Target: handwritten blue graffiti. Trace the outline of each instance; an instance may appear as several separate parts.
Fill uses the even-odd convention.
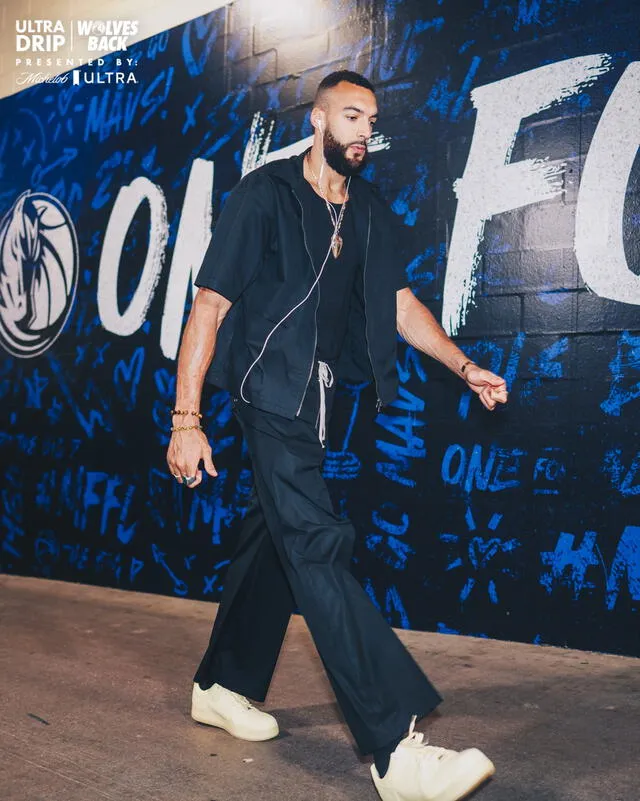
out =
[[[616,448],[607,451],[604,457],[602,469],[604,473],[608,474],[613,485],[623,496],[632,496],[640,494],[640,451],[636,452],[628,467],[623,464],[622,449]]]
[[[350,417],[343,438],[340,449],[336,450],[328,448],[323,465],[323,474],[325,478],[351,480],[357,477],[361,469],[361,462],[358,456],[349,449],[349,444],[360,408],[362,390],[368,385],[368,381],[357,384],[345,384],[346,393],[351,395],[353,399]]]
[[[574,600],[578,598],[583,589],[596,587],[594,583],[586,580],[587,570],[591,567],[600,565],[601,560],[596,543],[597,535],[595,531],[586,531],[579,545],[574,548],[575,535],[565,532],[560,532],[554,551],[542,552],[540,556],[543,564],[548,566],[549,570],[540,574],[540,583],[550,595],[558,583],[563,583],[572,588]]]
[[[389,458],[391,462],[378,462],[375,467],[381,474],[393,481],[406,486],[415,486],[415,479],[403,475],[410,467],[410,459],[423,458],[426,454],[423,438],[414,433],[416,429],[424,428],[425,423],[416,417],[416,413],[424,411],[425,405],[424,400],[408,390],[404,386],[400,386],[397,399],[391,404],[391,408],[402,410],[406,414],[381,413],[377,415],[376,423],[381,426],[391,435],[397,438],[401,444],[388,442],[381,440],[376,440],[376,447]]]
[[[518,475],[520,468],[520,459],[527,453],[519,448],[509,449],[499,448],[492,445],[485,459],[483,446],[479,444],[474,445],[470,454],[463,445],[454,443],[448,447],[442,460],[441,475],[445,484],[462,487],[467,494],[476,489],[483,491],[498,492],[520,486],[521,481]]]
[[[368,549],[376,554],[385,562],[395,569],[402,570],[406,568],[409,559],[416,550],[406,541],[405,536],[409,528],[410,519],[407,513],[401,511],[397,505],[390,502],[386,502],[372,514],[372,521],[374,525],[382,534],[372,533],[367,536],[365,542]]]
[[[143,347],[138,347],[133,353],[128,360],[122,359],[116,363],[113,373],[113,380],[116,393],[123,402],[126,411],[131,411],[135,408],[136,402],[137,390],[140,380],[144,363],[145,352]]]
[[[629,594],[632,601],[640,601],[640,526],[628,525],[624,530],[619,542],[615,557],[611,566],[606,589],[607,609],[613,610],[619,598],[623,578],[626,578]]]
[[[620,416],[624,407],[632,401],[640,397],[640,335],[634,335],[626,331],[619,336],[616,357],[609,363],[612,379],[609,397],[599,405],[607,415]]]
[[[364,588],[374,604],[381,612],[385,613],[386,619],[392,623],[392,625],[407,629],[411,627],[410,621],[397,587],[392,585],[385,590],[383,604],[379,601],[371,579],[365,579],[364,584]]]
[[[495,536],[487,537],[473,536],[466,543],[464,553],[452,559],[446,567],[447,571],[461,569],[472,573],[467,578],[460,592],[460,602],[464,603],[469,597],[473,589],[480,583],[485,584],[490,601],[495,605],[499,602],[498,588],[496,579],[500,576],[514,577],[513,571],[508,566],[492,564],[500,554],[509,554],[521,546],[521,542],[515,538],[505,539]],[[465,518],[469,532],[473,532],[478,528],[471,508],[467,506]],[[440,537],[441,542],[450,543],[453,548],[461,541],[461,536],[444,532]],[[487,529],[492,532],[497,529],[504,516],[499,513],[493,513],[487,525]]]

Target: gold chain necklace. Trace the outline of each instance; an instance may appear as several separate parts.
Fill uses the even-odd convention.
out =
[[[334,227],[334,232],[331,238],[331,247],[332,253],[335,259],[339,257],[343,244],[343,240],[339,233],[342,223],[347,202],[349,197],[348,190],[351,178],[348,179],[345,194],[345,198],[341,206],[340,215],[336,215],[335,209],[322,190],[319,180],[310,164],[310,161],[307,157],[307,165],[312,176],[325,202]]]

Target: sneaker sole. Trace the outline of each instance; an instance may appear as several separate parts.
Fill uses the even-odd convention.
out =
[[[428,801],[460,801],[470,795],[495,773],[495,766],[482,752],[476,749],[468,749],[474,756],[478,763],[474,770],[466,772],[465,777],[458,782],[451,785],[442,793],[433,797]],[[371,772],[374,784],[383,801],[405,801],[405,796],[391,788],[381,786],[381,781],[374,764],[371,764]]]
[[[231,735],[239,739],[255,742],[265,741],[277,737],[279,733],[279,729],[277,723],[273,729],[263,732],[258,733],[250,730],[245,730],[230,723],[220,716],[214,715],[205,718],[193,712],[191,714],[192,719],[198,723],[214,727],[221,728]]]

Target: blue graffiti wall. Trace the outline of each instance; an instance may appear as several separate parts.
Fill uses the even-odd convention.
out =
[[[179,333],[190,310],[193,255],[243,169],[300,143],[313,132],[308,118],[316,86],[325,73],[341,67],[361,71],[376,85],[380,112],[377,146],[365,175],[379,184],[404,227],[403,256],[412,288],[473,360],[507,377],[510,405],[490,415],[442,365],[398,342],[398,400],[377,414],[371,385],[340,383],[324,469],[337,507],[352,519],[360,534],[353,565],[357,577],[392,625],[640,655],[640,254],[639,13],[632,0],[421,0],[327,2],[297,16],[271,4],[237,2],[128,48],[137,80],[119,85],[105,80],[120,52],[93,68],[96,83],[38,84],[0,102],[0,383],[1,413],[0,568],[7,572],[217,601],[252,487],[251,466],[225,392],[206,386],[201,409],[219,473],[192,492],[175,483],[166,465]]]

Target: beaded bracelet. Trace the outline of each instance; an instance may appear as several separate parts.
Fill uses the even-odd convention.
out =
[[[195,425],[191,426],[174,427],[172,426],[170,430],[173,431],[178,431],[196,429],[203,430],[202,426],[200,425]]]
[[[184,410],[172,409],[171,412],[172,415],[176,414],[181,415],[187,415],[189,414],[202,418],[202,413],[195,411]]]

